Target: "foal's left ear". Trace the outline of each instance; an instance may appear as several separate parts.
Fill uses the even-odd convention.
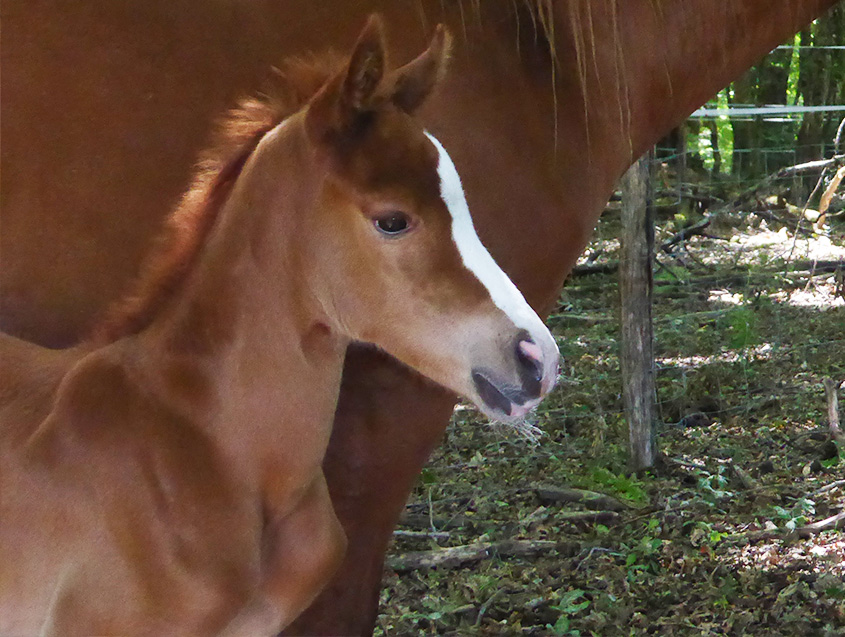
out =
[[[373,14],[369,18],[367,23],[359,36],[349,62],[343,82],[340,98],[342,102],[341,106],[349,110],[352,115],[370,110],[374,105],[374,97],[383,77],[385,62],[384,28],[380,16]]]
[[[407,113],[411,114],[422,104],[445,74],[451,49],[452,39],[451,35],[445,26],[441,24],[437,28],[428,49],[415,59],[406,65],[396,70],[393,74],[394,88],[391,98],[395,105]]]
[[[354,131],[366,115],[377,107],[379,101],[384,99],[379,93],[384,73],[385,59],[384,28],[380,16],[373,14],[361,32],[345,69],[329,81],[312,99],[306,117],[306,127],[315,140],[323,141],[334,135],[342,135]]]

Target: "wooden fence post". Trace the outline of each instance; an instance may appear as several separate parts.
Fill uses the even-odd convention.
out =
[[[654,228],[649,196],[649,176],[651,152],[638,159],[622,178],[622,231],[620,255],[619,282],[621,301],[621,349],[620,353],[625,413],[629,428],[629,466],[635,472],[652,466],[656,457],[653,431],[655,404],[652,315],[652,272],[654,241]]]

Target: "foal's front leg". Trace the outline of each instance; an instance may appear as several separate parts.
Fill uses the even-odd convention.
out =
[[[288,625],[307,608],[333,575],[342,560],[346,546],[346,536],[335,514],[322,470],[293,511],[281,519],[271,522],[266,529],[263,544],[262,568],[263,580],[260,593],[228,626],[221,634],[225,637],[255,637],[261,635],[274,635]]]

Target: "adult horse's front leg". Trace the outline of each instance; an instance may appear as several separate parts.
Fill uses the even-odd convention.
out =
[[[324,469],[336,512],[347,534],[348,549],[343,563],[330,583],[314,603],[285,633],[291,635],[370,635],[375,622],[385,551],[397,521],[419,472],[444,432],[455,402],[454,395],[428,381],[374,348],[354,345],[347,354],[339,403]]]

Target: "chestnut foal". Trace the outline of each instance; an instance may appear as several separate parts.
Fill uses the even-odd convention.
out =
[[[445,149],[411,117],[444,74],[450,36],[439,27],[428,50],[407,65],[385,75],[381,21],[371,17],[349,60],[290,64],[287,105],[247,102],[228,125],[227,150],[211,159],[172,218],[166,236],[131,294],[84,346],[64,351],[47,350],[9,337],[0,339],[0,634],[99,635],[271,635],[285,627],[311,602],[337,566],[346,542],[331,505],[321,468],[336,405],[345,348],[351,340],[373,343],[428,377],[473,400],[492,418],[521,417],[551,389],[557,374],[558,350],[549,332],[484,248],[475,233],[457,172]]]

